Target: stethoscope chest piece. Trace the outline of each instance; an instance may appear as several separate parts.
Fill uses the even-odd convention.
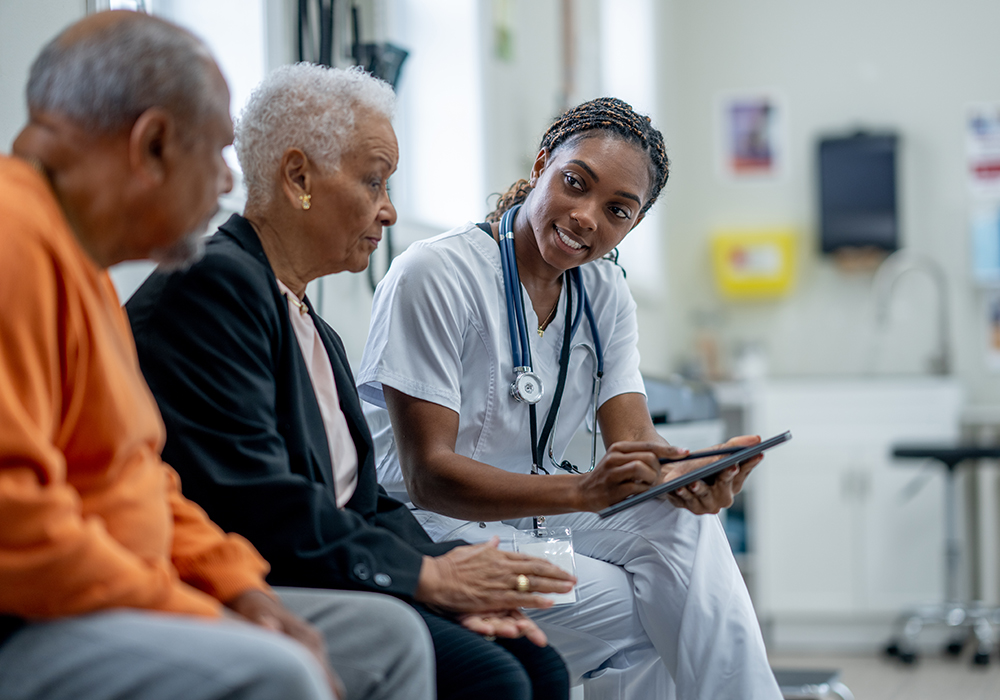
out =
[[[513,398],[521,402],[529,404],[535,404],[540,401],[544,393],[542,383],[539,377],[534,372],[522,367],[515,368],[516,376],[510,387],[510,392]]]

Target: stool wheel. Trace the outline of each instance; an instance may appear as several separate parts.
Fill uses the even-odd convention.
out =
[[[976,652],[973,658],[973,665],[984,666],[989,665],[990,661],[990,654],[983,652]]]
[[[900,652],[900,648],[898,642],[891,640],[884,650],[884,653],[889,656],[898,656]]]
[[[916,663],[918,657],[916,653],[911,651],[901,651],[898,653],[898,657],[901,662],[908,665],[912,665]]]
[[[962,653],[965,643],[965,639],[953,639],[945,646],[945,653],[951,656],[958,656]]]

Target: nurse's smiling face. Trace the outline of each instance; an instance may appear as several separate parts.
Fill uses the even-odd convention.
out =
[[[531,236],[542,260],[554,272],[561,272],[604,256],[616,247],[626,235],[643,217],[642,210],[650,189],[650,162],[646,152],[618,136],[597,131],[588,132],[559,146],[551,154],[543,149],[537,156],[532,172],[533,189],[521,209],[530,227]]]

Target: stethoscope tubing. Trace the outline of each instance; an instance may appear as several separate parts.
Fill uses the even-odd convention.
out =
[[[593,471],[596,465],[597,417],[597,411],[602,377],[603,373],[598,370],[599,365],[596,350],[585,343],[581,342],[571,346],[570,353],[579,348],[584,348],[593,359],[595,368],[592,381],[592,398],[591,453],[590,464],[587,471]],[[564,461],[562,465],[555,460],[554,453],[554,443],[558,425],[558,414],[557,412],[554,422],[546,447],[550,464],[557,468],[579,473],[579,469],[565,467],[570,463]]]
[[[599,379],[603,376],[604,366],[604,358],[603,349],[600,336],[597,330],[597,325],[590,302],[582,281],[582,275],[579,271],[579,268],[576,268],[579,292],[581,299],[580,303],[583,308],[588,320],[594,344],[594,349],[597,367],[597,378]]]
[[[521,205],[517,204],[502,215],[500,225],[500,250],[513,364],[516,381],[522,372],[533,374],[529,338],[513,238],[513,220]],[[574,347],[584,346],[594,356],[596,368],[592,385],[594,433],[592,437],[590,470],[594,469],[596,457],[596,425],[600,386],[604,368],[603,348],[592,308],[583,283],[581,271],[578,267],[569,271],[569,276],[578,291],[579,297],[566,343],[570,344],[570,354]],[[529,411],[531,415],[532,473],[536,473],[539,466],[537,455],[542,449],[541,445],[536,447],[537,429],[534,403],[529,403]],[[583,343],[573,346],[571,342],[585,314],[594,344],[593,350]],[[553,404],[549,411],[555,411],[552,428],[548,436],[548,449],[550,460],[555,464],[552,454],[552,448],[559,407]],[[524,400],[512,391],[515,399]],[[542,384],[537,379],[540,393]],[[566,303],[571,303],[569,294]]]
[[[583,287],[582,278],[579,268],[574,268],[570,274],[571,279],[577,288],[579,299],[577,308],[574,314],[571,334],[571,338],[574,337],[584,316],[584,309],[586,297],[585,291]]]
[[[510,210],[503,215],[501,223],[501,237],[500,242],[501,264],[504,281],[504,289],[509,330],[512,349],[513,362],[515,368],[523,366],[520,346],[520,329],[516,319],[517,310],[516,304],[512,303],[510,290],[515,286],[511,273],[511,266],[507,257],[509,246],[505,244],[504,238],[505,218],[513,215]]]
[[[516,367],[532,368],[531,355],[521,291],[521,286],[513,241],[513,219],[520,206],[513,207],[504,214],[501,223],[501,249],[506,258],[507,263],[506,267],[507,275],[505,282],[505,293],[508,309],[513,305],[514,309],[518,350],[514,355],[513,359],[517,362]]]

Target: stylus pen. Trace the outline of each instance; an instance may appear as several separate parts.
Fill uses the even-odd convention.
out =
[[[717,456],[728,455],[736,453],[746,449],[746,446],[742,447],[731,447],[690,453],[686,456],[677,458],[660,458],[658,463],[664,464],[708,457]]]

